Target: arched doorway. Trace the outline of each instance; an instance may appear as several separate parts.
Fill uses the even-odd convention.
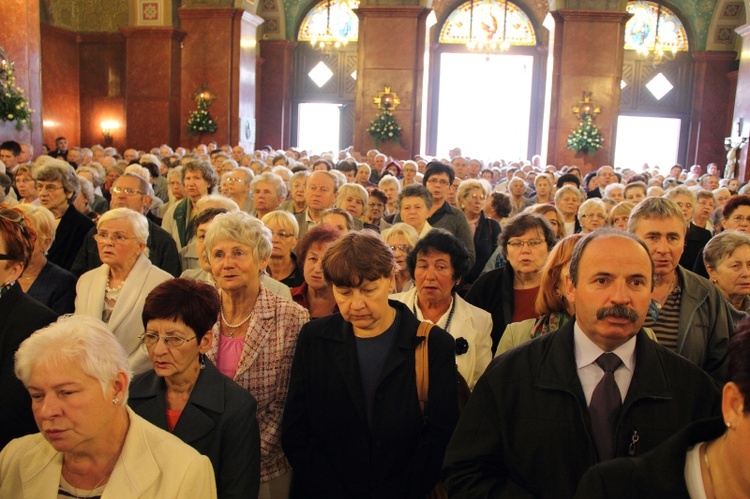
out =
[[[528,14],[521,5],[506,0],[471,0],[460,4],[448,14],[441,27],[431,67],[430,102],[428,141],[428,152],[437,156],[446,155],[449,149],[460,145],[463,154],[486,161],[502,159],[526,159],[540,149],[545,57],[540,51],[538,31]]]
[[[351,145],[353,141],[354,103],[356,81],[358,20],[353,11],[359,4],[359,0],[323,0],[313,6],[301,22],[297,38],[300,43],[296,50],[295,77],[293,86],[291,143],[300,148],[318,151],[331,151],[335,153]]]

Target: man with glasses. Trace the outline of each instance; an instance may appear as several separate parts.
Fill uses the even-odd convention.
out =
[[[148,218],[149,235],[147,241],[147,246],[149,250],[149,259],[151,263],[175,277],[179,277],[181,273],[180,261],[175,242],[171,235],[163,229],[148,216],[152,200],[150,188],[146,180],[134,173],[128,172],[119,177],[115,182],[111,190],[112,196],[111,209],[120,208],[128,208],[144,215]],[[99,255],[97,244],[94,237],[98,231],[93,227],[85,236],[85,240],[70,270],[74,275],[79,276],[86,272],[102,265]]]
[[[239,167],[225,174],[222,180],[226,182],[226,196],[235,201],[242,211],[252,214],[254,209],[253,200],[251,193],[251,186],[254,176],[253,171],[246,167]]]
[[[590,190],[587,194],[587,198],[601,198],[604,190],[607,185],[618,182],[618,178],[611,166],[603,165],[597,171],[598,188]]]
[[[719,383],[723,384],[727,371],[727,350],[729,334],[733,327],[728,305],[716,287],[705,279],[679,265],[684,250],[687,222],[679,206],[673,200],[649,197],[645,199],[632,211],[627,229],[646,243],[655,265],[655,284],[651,294],[652,302],[644,324],[655,332],[660,344],[687,359],[705,371]]]

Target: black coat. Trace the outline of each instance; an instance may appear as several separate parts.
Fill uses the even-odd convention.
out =
[[[149,250],[149,259],[152,264],[175,277],[179,277],[181,273],[181,265],[175,241],[170,234],[149,219],[149,235],[147,241],[147,246]],[[85,237],[85,241],[80,250],[71,269],[72,273],[79,276],[102,265],[98,251],[98,247],[94,237],[97,228],[92,228]]]
[[[480,212],[480,216],[473,240],[476,254],[476,260],[473,267],[464,278],[464,283],[469,284],[474,283],[481,274],[483,269],[489,258],[494,252],[498,245],[498,239],[501,233],[501,228],[498,222],[485,216],[483,212]]]
[[[598,463],[585,396],[578,376],[574,350],[574,318],[565,326],[504,354],[493,361],[477,384],[463,412],[447,450],[444,470],[446,487],[453,498],[512,497],[566,498],[574,496],[579,480],[587,469]],[[637,337],[635,351],[635,370],[616,425],[616,456],[637,456],[654,448],[691,422],[720,414],[720,395],[712,379],[697,367],[653,341],[641,330]]]
[[[372,416],[372,431],[368,426],[365,398],[352,326],[338,314],[309,322],[301,330],[292,366],[290,385],[282,425],[282,443],[285,453],[293,468],[293,498],[386,498],[391,499],[423,497],[438,481],[445,448],[458,418],[456,383],[455,350],[453,338],[441,329],[433,328],[429,338],[429,357],[428,424],[424,427],[417,396],[415,368],[415,347],[423,339],[415,337],[419,322],[402,302],[389,301],[390,306],[401,311],[401,320],[395,343],[384,363],[376,393]]]
[[[18,283],[14,283],[0,298],[0,448],[2,448],[12,439],[39,431],[33,417],[29,395],[23,384],[14,375],[14,356],[21,343],[33,333],[55,321],[58,315],[47,307],[25,294]]]
[[[679,264],[689,270],[694,269],[697,261],[700,260],[702,263],[702,253],[703,249],[712,236],[710,231],[706,229],[697,226],[690,222],[685,238],[685,246]]]
[[[507,324],[511,323],[514,309],[514,290],[513,286],[514,278],[513,270],[508,262],[504,267],[498,268],[480,276],[473,285],[465,297],[467,302],[490,313],[493,321],[491,334],[492,338],[492,352],[494,353]]]
[[[244,499],[257,497],[260,484],[260,441],[257,417],[257,403],[251,394],[220,372],[209,359],[205,359],[206,368],[202,370],[172,433],[210,459],[216,476],[218,497],[224,499],[235,498]],[[166,412],[166,382],[152,370],[135,377],[130,385],[129,406],[139,415],[161,429],[168,430]]]
[[[580,482],[576,497],[582,499],[646,499],[650,498],[657,499],[689,499],[684,474],[687,451],[697,443],[710,441],[720,437],[726,430],[722,417],[694,422],[653,450],[639,457],[616,459],[599,464],[587,471]]]
[[[48,251],[48,260],[66,270],[70,270],[77,255],[79,250],[83,244],[86,235],[95,225],[93,221],[86,216],[82,214],[71,204],[61,218],[58,226],[55,232],[55,238],[51,246]]]

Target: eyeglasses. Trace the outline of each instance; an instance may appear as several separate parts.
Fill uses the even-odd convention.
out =
[[[581,218],[594,217],[601,219],[599,220],[604,220],[606,219],[606,215],[601,213],[589,213],[591,214],[587,214],[581,215]]]
[[[141,191],[128,188],[114,187],[110,190],[114,194],[123,194],[127,196],[130,196],[138,194],[143,194]]]
[[[389,246],[392,251],[394,252],[397,250],[399,250],[407,253],[411,251],[412,247],[410,245],[404,244],[400,244],[402,245],[390,246]]]
[[[483,195],[472,194],[467,197],[473,200],[485,201],[486,199],[487,198]]]
[[[195,336],[186,339],[181,337],[168,335],[161,337],[157,334],[145,332],[139,337],[143,345],[147,348],[154,348],[159,341],[161,339],[168,348],[180,348],[189,341],[198,338]]]
[[[730,218],[730,220],[737,224],[740,224],[744,222],[750,223],[750,217],[744,217],[740,215],[738,215]]]
[[[429,184],[435,184],[445,186],[451,185],[450,184],[449,180],[444,179],[440,179],[433,177],[427,180],[428,185]]]
[[[229,177],[225,179],[225,180],[230,183],[244,183],[244,180],[240,178]]]
[[[272,231],[272,236],[277,236],[281,238],[287,238],[294,237],[294,234],[290,232],[284,231],[275,231],[277,232]]]
[[[60,186],[52,184],[48,184],[36,183],[36,186],[37,190],[42,191],[54,192],[58,190],[63,189],[63,186]]]
[[[676,202],[676,204],[681,208],[693,209],[693,204],[691,203]]]
[[[525,246],[528,246],[530,249],[535,248],[545,243],[545,241],[541,239],[534,239],[527,241],[522,241],[518,240],[508,241],[507,246],[516,249],[521,249]]]
[[[115,244],[121,244],[130,239],[136,239],[133,237],[128,237],[122,234],[115,233],[115,234],[102,233],[98,233],[93,236],[95,240],[99,243],[105,243],[111,240]]]

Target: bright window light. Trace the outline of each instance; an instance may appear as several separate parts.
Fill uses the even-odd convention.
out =
[[[632,116],[619,116],[618,120],[614,166],[622,168],[629,168],[640,174],[645,163],[652,167],[658,166],[663,175],[668,173],[670,168],[677,162],[680,137],[681,120],[673,118],[640,117]]]
[[[337,155],[339,148],[340,108],[339,104],[313,103],[300,103],[298,109],[298,148],[319,153],[329,151]]]

